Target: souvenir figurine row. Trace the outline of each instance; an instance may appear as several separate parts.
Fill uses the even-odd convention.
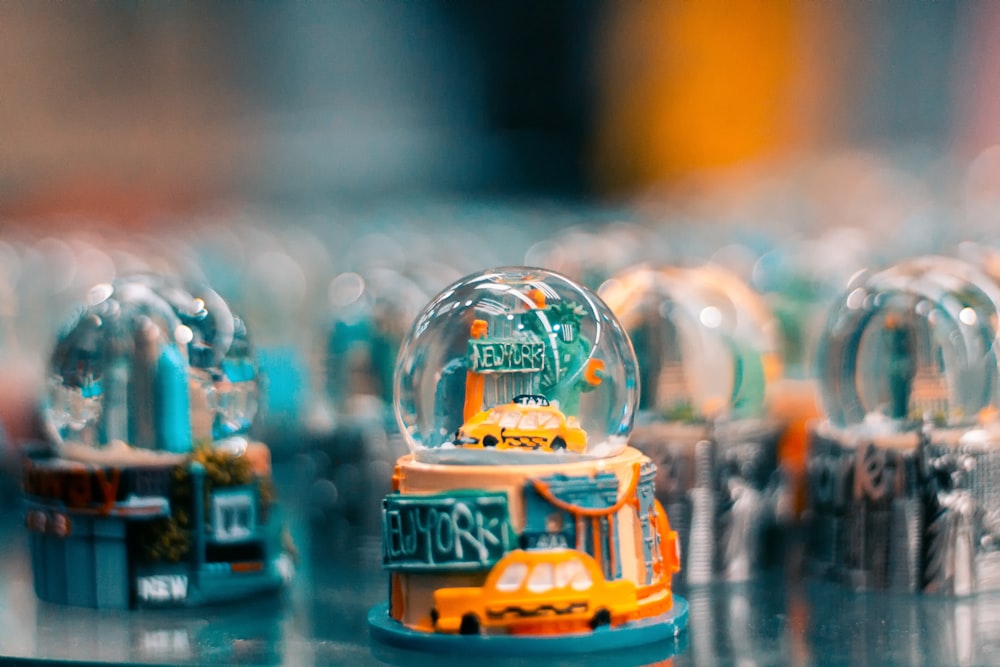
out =
[[[488,645],[495,652],[530,653],[573,636],[577,650],[612,648],[676,636],[687,624],[686,602],[671,587],[677,571],[689,584],[750,579],[765,565],[790,524],[806,522],[811,569],[856,587],[967,594],[1000,586],[996,482],[1000,366],[996,348],[1000,289],[988,270],[956,259],[928,257],[856,277],[830,314],[816,360],[826,420],[815,422],[807,444],[802,426],[809,410],[795,413],[804,385],[785,380],[780,321],[757,293],[722,267],[632,267],[604,281],[597,293],[547,269],[516,267],[479,272],[453,282],[419,312],[412,306],[424,291],[400,274],[341,274],[330,285],[339,313],[330,332],[327,380],[338,414],[395,431],[386,415],[389,403],[409,452],[396,460],[378,516],[390,598],[368,616],[375,637],[443,651]],[[115,608],[201,604],[278,590],[294,573],[294,553],[272,490],[269,449],[249,435],[259,400],[258,366],[243,322],[213,290],[143,273],[98,285],[59,336],[49,363],[44,414],[51,448],[31,453],[23,473],[35,589],[41,599],[72,605]]]

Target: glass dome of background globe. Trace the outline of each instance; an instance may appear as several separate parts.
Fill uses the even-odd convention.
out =
[[[183,455],[200,445],[214,443],[239,449],[257,411],[258,373],[245,326],[218,294],[204,286],[187,286],[177,279],[140,274],[93,287],[86,304],[60,333],[50,359],[46,401],[43,412],[48,433],[66,457],[91,459],[134,458],[153,454]]]
[[[834,427],[861,427],[876,431],[912,430],[927,421],[938,427],[967,427],[996,413],[998,372],[996,341],[1000,291],[992,280],[970,264],[951,258],[931,256],[909,260],[854,281],[831,311],[820,346],[818,365],[824,407]]]
[[[631,336],[640,364],[642,391],[640,407],[646,419],[671,421],[703,421],[716,417],[738,418],[762,416],[765,410],[765,395],[768,383],[780,377],[782,367],[776,320],[762,298],[737,277],[719,267],[708,265],[695,268],[669,267],[656,269],[644,266],[624,271],[606,282],[600,292]]]

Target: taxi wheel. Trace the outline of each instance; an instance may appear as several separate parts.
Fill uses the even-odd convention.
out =
[[[566,444],[565,440],[561,437],[557,436],[552,440],[551,445],[552,450],[562,450],[566,449]]]
[[[603,626],[609,625],[611,621],[611,617],[610,612],[606,609],[600,609],[595,613],[590,622],[591,629],[596,629]]]
[[[463,615],[458,633],[465,635],[470,635],[479,634],[480,630],[480,624],[479,620],[475,614],[470,613]]]
[[[495,436],[491,435],[487,435],[483,437],[482,443],[484,447],[494,447],[498,444],[498,440]]]

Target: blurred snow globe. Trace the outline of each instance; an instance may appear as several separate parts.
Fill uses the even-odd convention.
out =
[[[642,422],[667,422],[698,425],[718,419],[732,420],[764,417],[767,384],[780,376],[782,367],[777,323],[763,299],[736,276],[713,264],[695,268],[669,267],[664,268],[636,267],[619,274],[606,282],[599,291],[630,335],[639,361],[642,390],[640,409]]]
[[[412,279],[392,269],[376,268],[359,272],[345,272],[334,277],[329,286],[331,321],[328,328],[326,356],[326,392],[338,422],[362,422],[383,423],[391,412],[394,369],[400,346],[419,311],[427,301],[427,293]]]
[[[703,583],[716,577],[737,582],[750,578],[763,560],[765,536],[772,521],[776,485],[777,445],[782,426],[768,415],[767,388],[781,373],[777,323],[761,297],[730,272],[711,264],[698,267],[637,267],[618,274],[603,285],[600,292],[631,336],[640,365],[642,400],[632,443],[656,463],[656,493],[685,547],[682,570],[688,583]]]
[[[560,274],[539,268],[511,267],[489,270],[463,278],[444,290],[421,311],[403,345],[397,362],[394,391],[396,418],[417,461],[436,463],[511,464],[555,462],[614,456],[626,447],[638,400],[638,369],[630,341],[610,309],[592,292]]]
[[[86,304],[59,334],[50,359],[43,416],[48,434],[63,457],[98,463],[143,464],[179,460],[198,446],[210,445],[238,454],[247,448],[246,436],[258,407],[258,371],[245,326],[217,293],[203,285],[188,285],[177,279],[152,275],[134,275],[91,288]]]
[[[930,256],[905,261],[885,270],[856,279],[830,313],[818,355],[822,401],[829,418],[829,428],[851,430],[878,438],[891,438],[893,434],[913,432],[928,424],[936,430],[963,430],[996,415],[998,359],[995,347],[1000,289],[979,269],[954,258]]]

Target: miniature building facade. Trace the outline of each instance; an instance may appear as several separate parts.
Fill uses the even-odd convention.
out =
[[[637,605],[631,617],[656,616],[672,605],[671,577],[679,568],[679,545],[653,495],[654,466],[638,451],[630,449],[606,464],[607,472],[598,472],[590,462],[505,468],[428,465],[404,456],[397,466],[398,491],[384,500],[383,557],[391,582],[390,614],[409,628],[433,630],[434,591],[440,588],[482,586],[492,567],[511,551],[567,549],[583,552],[595,559],[606,581],[627,580],[636,585]]]
[[[77,463],[55,458],[30,459],[25,466],[26,517],[36,593],[42,600],[69,605],[120,609],[149,606],[189,606],[235,599],[279,588],[291,573],[291,563],[281,549],[280,527],[269,483],[229,454],[209,456],[207,472],[203,455],[176,466],[108,467]]]

